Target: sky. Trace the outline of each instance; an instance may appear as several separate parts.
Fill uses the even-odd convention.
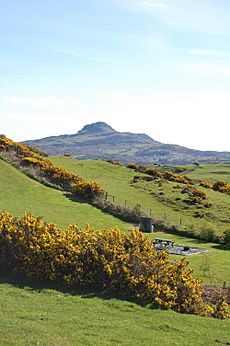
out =
[[[230,151],[230,0],[57,0],[0,0],[0,132],[16,141],[33,139],[56,135],[77,133],[84,125],[103,120],[119,132],[145,133],[154,139],[163,143],[177,144],[196,149],[207,150]]]

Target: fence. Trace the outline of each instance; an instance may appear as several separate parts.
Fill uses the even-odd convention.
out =
[[[125,199],[120,199],[113,195],[109,194],[106,191],[105,200],[107,200],[114,203],[115,204],[126,207],[130,209],[132,209],[138,204],[131,204]],[[170,220],[168,217],[166,212],[164,212],[161,216],[157,216],[158,217],[156,218],[162,219],[166,222],[168,221],[174,224],[175,224],[175,218],[174,220]],[[150,209],[142,209],[141,207],[142,212],[147,216],[152,217],[153,217],[157,215],[154,215],[153,209],[149,208]],[[183,222],[182,218],[179,218],[178,226],[182,227],[183,223]]]

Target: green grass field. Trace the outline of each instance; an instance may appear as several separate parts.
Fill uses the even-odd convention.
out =
[[[223,345],[230,341],[230,321],[222,321],[210,318],[205,318],[189,315],[182,315],[172,311],[154,310],[147,307],[142,307],[134,303],[103,294],[80,292],[73,294],[65,292],[59,287],[50,287],[46,285],[33,284],[27,280],[21,281],[0,277],[0,345],[121,345]],[[85,203],[77,203],[70,200],[61,192],[44,186],[29,178],[19,171],[0,159],[0,189],[1,193],[0,210],[6,210],[20,217],[25,210],[37,215],[42,215],[46,221],[57,223],[61,228],[70,223],[77,223],[82,228],[87,222],[99,229],[103,229],[117,225],[122,229],[126,230],[133,226],[124,223],[115,218],[100,211]],[[143,189],[132,187],[129,183],[135,173],[123,167],[117,167],[102,161],[78,161],[68,158],[52,158],[55,162],[68,168],[89,179],[94,179],[102,184],[109,193],[133,203],[140,202],[136,198],[141,196],[143,202],[147,200],[146,205],[154,198]],[[203,243],[195,240],[172,235],[165,235],[161,233],[150,234],[150,237],[166,237],[172,239],[178,244],[210,248],[208,253],[189,257],[191,267],[195,269],[194,275],[202,279],[207,283],[222,285],[224,281],[230,284],[230,257],[229,250],[221,250],[214,244]],[[154,199],[155,206],[159,206],[159,213],[162,213],[161,202]],[[172,260],[180,258],[177,256],[171,256]]]
[[[214,226],[217,234],[222,234],[224,230],[230,227],[230,196],[194,185],[204,191],[208,197],[208,201],[213,205],[209,208],[203,208],[199,209],[195,206],[189,206],[182,201],[184,197],[179,191],[172,188],[176,185],[184,186],[183,184],[179,184],[172,182],[166,182],[160,188],[157,183],[142,181],[134,184],[130,184],[134,175],[139,175],[135,171],[127,168],[113,165],[104,161],[96,160],[78,160],[68,157],[58,156],[54,156],[50,158],[55,164],[60,165],[74,172],[87,179],[94,180],[102,184],[102,185],[109,194],[115,196],[115,203],[124,205],[126,200],[127,205],[133,207],[136,203],[140,203],[143,210],[150,216],[150,209],[152,217],[161,218],[165,219],[170,224],[174,224],[181,225],[185,228],[190,226],[197,227],[201,226],[205,223],[208,222]],[[213,171],[220,172],[220,171],[227,172],[230,176],[230,165],[221,165],[215,170],[215,165],[203,165],[190,174],[192,178],[198,178],[200,169],[203,173],[199,180],[211,180],[211,175]],[[228,176],[225,173],[224,178]],[[218,179],[220,177],[218,172]]]
[[[43,216],[46,221],[55,223],[61,228],[65,227],[70,223],[76,223],[82,228],[88,223],[98,229],[103,229],[113,227],[117,225],[123,230],[131,229],[133,225],[125,223],[110,215],[106,214],[86,203],[80,203],[74,202],[69,199],[60,191],[44,186],[37,182],[29,178],[24,174],[4,161],[0,160],[0,170],[1,174],[0,185],[1,194],[0,205],[0,210],[6,210],[20,217],[25,210],[36,216]],[[178,244],[207,247],[211,250],[208,253],[189,257],[192,266],[195,270],[195,274],[205,282],[222,285],[224,281],[230,284],[230,275],[229,271],[230,263],[230,255],[229,250],[220,250],[217,245],[199,242],[198,240],[191,239],[160,233],[154,233],[151,237],[159,237],[172,239]],[[133,171],[127,169],[123,167],[119,167],[100,161],[76,161],[72,159],[62,157],[61,160],[71,163],[74,166],[68,168],[76,171],[76,167],[81,167],[80,175],[86,170],[89,172],[87,178],[94,176],[104,182],[110,193],[125,194],[128,199],[128,194],[131,190],[130,201],[137,196],[139,189],[128,185],[133,176]],[[142,189],[140,194],[144,200],[145,196],[152,198]],[[59,161],[59,158],[54,159]]]
[[[207,164],[202,164],[195,168],[196,169],[187,176],[189,176],[193,179],[203,180],[209,180],[210,182],[214,182],[218,180],[223,180],[229,183],[230,183],[230,164],[211,164],[205,165]]]
[[[198,240],[167,234],[167,239],[173,240],[176,244],[181,245],[186,245],[195,247],[206,248],[210,251],[200,254],[185,257],[190,261],[190,267],[194,269],[194,276],[199,278],[205,283],[214,285],[218,285],[222,286],[225,281],[227,285],[230,286],[230,250],[224,250],[219,248],[217,244],[207,243]],[[165,234],[161,232],[157,232],[149,235],[152,239],[157,238],[166,238]],[[181,257],[177,255],[171,255],[171,259],[177,260]]]
[[[55,223],[60,227],[66,227],[68,224],[73,223],[77,224],[81,227],[83,227],[88,223],[97,229],[101,229],[113,227],[116,225],[125,230],[130,229],[131,226],[110,215],[106,214],[86,203],[81,203],[73,202],[60,191],[47,187],[28,177],[24,174],[4,161],[0,160],[0,189],[1,193],[0,204],[0,210],[5,210],[10,212],[17,216],[21,216],[26,211],[38,216],[43,216],[46,221]]]
[[[230,339],[230,321],[225,321],[189,315],[182,315],[172,311],[154,310],[147,307],[142,307],[132,302],[119,300],[110,296],[102,294],[98,295],[85,292],[72,295],[57,289],[38,285],[32,285],[27,282],[14,281],[1,278],[0,283],[0,345],[24,346],[28,345],[67,346],[74,345],[78,346],[93,345],[123,345],[127,346],[142,345],[148,346],[153,345],[181,345],[185,346],[202,345],[218,345],[227,344]]]

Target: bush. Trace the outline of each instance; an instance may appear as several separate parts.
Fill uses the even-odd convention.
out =
[[[229,311],[229,307],[227,303],[224,299],[225,298],[220,297],[216,305],[212,314],[213,317],[220,319],[228,319],[230,316]]]
[[[213,184],[207,181],[202,181],[201,183],[200,181],[200,186],[207,188],[213,188]]]
[[[213,190],[230,195],[230,184],[225,182],[226,181],[220,180],[218,181],[216,181],[213,185]]]
[[[223,234],[223,242],[224,246],[230,249],[230,229],[226,229]]]
[[[157,252],[150,239],[140,232],[134,230],[130,233],[122,232],[117,228],[105,231],[95,231],[89,225],[82,231],[75,225],[71,225],[65,230],[61,231],[53,224],[47,224],[41,218],[37,218],[25,213],[21,219],[3,211],[0,215],[0,265],[10,270],[15,270],[32,279],[58,281],[72,287],[85,287],[98,290],[108,290],[116,292],[124,296],[167,309],[171,308],[179,312],[190,313],[201,315],[211,315],[214,310],[202,301],[202,290],[200,281],[192,277],[192,270],[187,268],[189,263],[184,257],[178,261],[170,262],[168,252],[164,251]],[[220,314],[222,319],[224,314]]]
[[[201,228],[199,235],[199,239],[209,242],[214,242],[216,239],[216,229],[214,225],[209,223],[205,223]]]

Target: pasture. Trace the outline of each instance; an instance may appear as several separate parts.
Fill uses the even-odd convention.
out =
[[[142,306],[114,295],[84,291],[69,291],[61,286],[35,282],[1,275],[0,284],[0,345],[128,345],[201,345],[220,345],[227,344],[230,339],[230,321],[225,321],[177,313],[172,311],[154,310],[147,306]],[[101,211],[86,203],[73,201],[65,196],[63,192],[42,185],[26,176],[21,172],[0,159],[0,188],[1,194],[0,209],[9,211],[16,215],[21,216],[25,210],[35,215],[41,215],[49,222],[54,222],[60,227],[65,227],[70,223],[76,223],[82,228],[87,222],[98,229],[103,229],[113,227],[117,225],[123,230],[129,230],[133,225],[125,223]],[[103,161],[79,161],[64,157],[52,157],[53,162],[63,166],[89,179],[93,179],[101,183],[110,194],[116,196],[115,202],[121,203],[125,200],[132,205],[139,201],[145,209],[151,207],[159,218],[167,212],[167,220],[175,223],[175,219],[185,218],[188,213],[188,223],[191,217],[188,212],[173,210],[171,203],[165,204],[142,186],[133,187],[130,183],[135,172],[124,167],[115,166]],[[191,267],[195,270],[194,275],[209,284],[221,285],[230,283],[230,276],[229,272],[230,260],[229,250],[223,250],[216,244],[207,243],[174,235],[166,234],[168,238],[179,244],[209,248],[209,252],[189,257]],[[166,237],[163,233],[158,232],[148,235],[152,238],[159,237]],[[178,259],[178,256],[171,256],[172,260]],[[230,197],[219,194],[221,198]]]
[[[104,294],[96,294],[92,292],[67,292],[58,287],[52,287],[40,284],[31,284],[31,282],[8,279],[1,276],[0,283],[0,344],[16,346],[32,345],[67,346],[74,345],[78,346],[93,345],[103,346],[108,345],[146,345],[163,345],[167,346],[178,345],[184,346],[203,345],[215,346],[228,343],[230,336],[230,320],[226,321],[177,313],[172,311],[154,310],[144,306]]]
[[[138,202],[141,206],[142,210],[148,215],[158,218],[164,219],[167,223],[180,225],[184,228],[201,228],[207,223],[215,229],[216,234],[222,234],[226,229],[230,228],[230,196],[201,187],[197,184],[193,186],[205,192],[207,196],[207,200],[210,204],[209,208],[187,204],[182,201],[185,197],[181,194],[181,190],[173,188],[178,185],[183,188],[184,184],[167,181],[161,185],[153,181],[140,181],[132,184],[133,177],[136,175],[143,175],[123,166],[119,166],[100,160],[77,160],[69,157],[59,156],[54,156],[50,158],[53,163],[64,167],[74,172],[87,179],[95,180],[100,183],[111,196],[114,196],[114,200],[116,204],[125,205],[132,207]],[[192,176],[201,170],[203,173],[199,180],[211,180],[211,172],[214,171],[214,165],[203,165],[188,175],[190,178],[196,178]],[[230,177],[230,165],[219,165],[217,172],[223,171],[227,173],[222,178]],[[220,178],[219,172],[216,178]],[[111,201],[113,197],[109,197]]]
[[[71,223],[77,224],[81,227],[83,227],[88,223],[95,228],[101,229],[113,227],[116,225],[123,229],[130,229],[129,225],[108,214],[104,213],[83,201],[76,202],[69,199],[67,195],[62,192],[43,185],[27,176],[14,167],[0,159],[0,189],[1,193],[0,204],[0,210],[5,210],[10,212],[17,216],[21,216],[26,211],[38,216],[43,216],[46,221],[55,223],[62,228]]]

